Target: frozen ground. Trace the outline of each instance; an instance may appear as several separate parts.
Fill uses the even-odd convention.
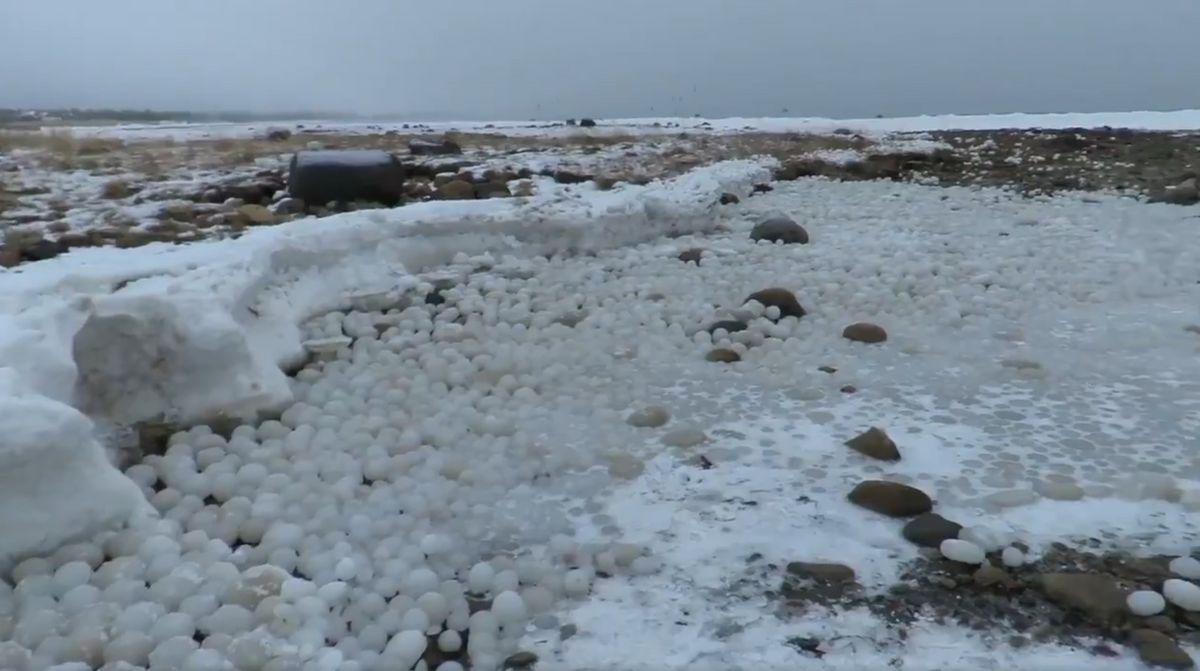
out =
[[[1,416],[0,551],[17,562],[0,586],[0,669],[363,670],[367,669],[493,667],[517,650],[536,653],[538,669],[1128,669],[1140,666],[1131,648],[1055,632],[1017,645],[1012,621],[958,622],[937,602],[911,622],[835,599],[787,605],[778,593],[788,562],[833,562],[852,568],[862,594],[885,596],[918,565],[951,566],[901,537],[903,523],[848,503],[847,492],[865,478],[911,483],[991,551],[1019,542],[1029,553],[1010,578],[1029,584],[1055,542],[1086,551],[1176,556],[1194,552],[1200,494],[1200,314],[1200,258],[1194,209],[1102,195],[1028,198],[999,190],[798,179],[746,200],[771,164],[739,162],[702,169],[672,182],[600,191],[549,185],[531,200],[436,203],[295,222],[228,240],[183,246],[79,251],[0,275]],[[198,425],[119,474],[108,467],[88,421],[72,404],[108,420],[234,418],[242,411],[273,408],[280,421],[248,420],[222,436]],[[775,212],[788,214],[809,230],[809,245],[770,245],[749,240],[753,225]],[[809,314],[775,322],[744,297],[767,286],[791,289]],[[872,461],[842,444],[871,425],[887,430],[903,455],[898,462]],[[849,342],[841,329],[861,320],[880,324],[891,337],[876,346]],[[1170,606],[1175,638],[1195,654],[1195,627],[1185,608]],[[747,331],[709,336],[708,325],[732,317],[748,322]],[[707,361],[714,345],[738,352],[736,364]],[[713,205],[726,190],[744,196],[737,206]],[[626,419],[637,410],[659,419],[639,428]],[[676,258],[688,249],[704,249],[699,265]],[[292,378],[277,370],[299,360],[308,364]],[[465,634],[468,660],[445,629]],[[128,518],[124,532],[96,530]]]

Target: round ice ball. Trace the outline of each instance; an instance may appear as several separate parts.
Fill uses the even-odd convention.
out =
[[[155,645],[153,640],[146,634],[139,631],[130,631],[122,634],[112,640],[106,645],[103,655],[106,663],[124,662],[135,665],[145,666],[149,660],[149,655],[154,649]]]
[[[1186,610],[1193,611],[1200,611],[1200,587],[1190,582],[1179,579],[1169,579],[1164,582],[1162,592],[1166,599],[1172,603]]]
[[[1149,590],[1140,590],[1129,594],[1126,600],[1128,606],[1131,612],[1135,615],[1145,617],[1156,615],[1164,610],[1166,605],[1166,601],[1162,595],[1157,592]]]
[[[1169,562],[1169,570],[1180,577],[1192,580],[1200,579],[1200,561],[1188,556],[1182,556],[1174,559]]]
[[[420,631],[407,630],[399,632],[388,643],[384,651],[385,656],[399,668],[408,669],[417,663],[425,652],[427,644],[427,639],[424,633]]]
[[[567,595],[574,597],[581,597],[587,595],[590,589],[592,576],[589,571],[582,569],[574,569],[567,572],[563,579],[563,588]]]
[[[437,637],[437,645],[439,650],[448,653],[455,653],[462,649],[462,640],[461,636],[457,631],[451,630],[445,630]]]
[[[187,636],[177,636],[169,638],[160,642],[149,655],[149,662],[153,667],[168,669],[181,669],[186,660],[199,646],[190,633]]]
[[[939,548],[942,555],[952,561],[974,565],[982,564],[985,560],[985,554],[982,548],[969,541],[958,539],[946,539],[941,544]]]
[[[493,601],[491,609],[503,627],[509,628],[522,626],[528,617],[528,609],[523,599],[516,592],[509,590],[497,595]]]
[[[492,588],[495,576],[495,570],[491,565],[485,562],[480,562],[471,567],[467,577],[467,585],[469,590],[474,593],[481,594],[489,592]]]
[[[1002,553],[1001,558],[1004,565],[1010,568],[1016,568],[1024,565],[1026,559],[1024,553],[1018,548],[1010,546],[1005,548]]]

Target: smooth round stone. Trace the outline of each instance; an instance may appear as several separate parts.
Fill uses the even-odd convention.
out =
[[[1164,582],[1162,592],[1168,601],[1188,611],[1200,611],[1200,587],[1190,582],[1179,579],[1169,579]]]
[[[1166,606],[1166,601],[1162,595],[1157,592],[1149,590],[1140,590],[1129,594],[1126,600],[1128,607],[1133,614],[1138,616],[1145,617],[1156,615],[1164,610]]]
[[[626,422],[631,426],[638,428],[655,428],[660,427],[668,423],[671,417],[670,413],[666,408],[659,406],[650,406],[634,412],[627,417]]]
[[[939,547],[941,554],[946,558],[952,561],[973,565],[981,564],[986,560],[984,550],[972,542],[958,539],[946,539]]]
[[[1188,556],[1181,556],[1170,561],[1168,567],[1172,573],[1186,579],[1193,580],[1200,579],[1200,561]]]
[[[661,441],[665,445],[669,447],[686,448],[697,446],[707,441],[708,437],[701,429],[693,427],[685,427],[673,430],[663,435]]]
[[[1034,491],[1039,495],[1050,500],[1065,501],[1074,501],[1081,500],[1084,496],[1084,492],[1083,488],[1072,482],[1050,481],[1039,481],[1034,484]]]

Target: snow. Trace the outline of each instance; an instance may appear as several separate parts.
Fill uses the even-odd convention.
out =
[[[1033,561],[1053,543],[1098,537],[1108,549],[1188,554],[1200,495],[1200,463],[1192,452],[1200,395],[1195,325],[1200,259],[1191,211],[1102,195],[1026,199],[1001,191],[802,179],[731,208],[712,209],[719,192],[744,193],[766,174],[766,164],[734,161],[643,188],[544,187],[532,200],[443,202],[300,221],[230,240],[177,247],[80,251],[0,275],[0,431],[17,438],[0,457],[0,536],[7,554],[54,553],[19,567],[18,644],[48,655],[55,618],[80,626],[66,606],[91,600],[84,576],[121,610],[104,655],[206,669],[232,656],[321,669],[344,657],[404,665],[425,650],[424,630],[467,590],[498,595],[495,611],[450,611],[480,669],[518,647],[539,654],[538,668],[832,668],[1127,669],[1137,662],[1126,647],[1110,659],[1058,645],[1010,646],[1005,629],[985,633],[919,620],[899,636],[895,623],[864,609],[820,606],[779,617],[773,592],[788,561],[845,563],[869,595],[891,587],[920,552],[900,535],[901,522],[856,507],[845,494],[859,480],[885,478],[918,486],[976,543],[997,549],[1020,540]],[[175,437],[171,452],[125,477],[108,467],[88,421],[72,404],[123,422],[162,415],[187,420],[287,406],[279,422],[243,425],[228,438],[198,428]],[[748,330],[714,342],[704,329],[766,285],[793,288],[809,315],[777,324],[754,318]],[[53,548],[54,542],[133,514],[144,486],[164,518],[99,540],[106,554]],[[404,288],[429,289],[416,274],[435,269],[456,282],[444,312],[378,310]],[[781,211],[810,230],[809,245],[772,246],[747,240],[754,222]],[[885,428],[904,456],[896,463],[870,463],[843,443],[870,425]],[[213,634],[200,650],[185,636],[153,646],[143,633],[177,609],[187,615],[164,624],[241,632],[232,642]],[[852,344],[840,336],[843,326],[864,319],[888,329],[886,345]],[[278,369],[303,353],[306,342],[330,363],[288,381]],[[375,659],[346,644],[328,650],[324,628],[347,624]],[[744,359],[728,366],[703,360],[712,346],[734,347]],[[820,640],[820,662],[788,643],[794,636]],[[254,531],[263,543],[233,550],[225,539]],[[701,265],[678,263],[678,252],[704,246]],[[567,250],[596,252],[546,261],[540,254]],[[1079,488],[1081,500],[1059,500],[1067,484]],[[463,639],[441,633],[438,645],[454,649]],[[0,659],[21,659],[23,649],[0,649]],[[492,385],[476,399],[470,380]],[[1189,604],[1195,588],[1172,587]],[[136,604],[147,595],[167,605]]]
[[[652,135],[673,134],[686,130],[722,133],[757,132],[793,132],[828,133],[842,129],[878,134],[962,130],[1097,128],[1102,126],[1148,130],[1176,131],[1200,129],[1200,110],[1093,113],[951,115],[856,119],[745,117],[709,119],[699,117],[602,119],[596,128],[583,128],[552,122],[509,121],[375,122],[347,122],[302,120],[254,123],[154,124],[136,124],[107,127],[74,127],[67,130],[78,136],[115,137],[130,141],[153,139],[241,138],[259,136],[265,128],[286,128],[296,131],[309,131],[372,134],[390,131],[417,133],[469,132],[544,136],[603,136],[634,134]]]
[[[281,368],[303,355],[299,322],[317,313],[346,305],[356,293],[385,292],[416,283],[411,273],[448,263],[460,253],[529,254],[607,248],[673,232],[701,230],[716,223],[706,214],[723,191],[748,192],[752,183],[770,178],[766,163],[745,161],[714,165],[668,182],[602,192],[548,187],[529,200],[429,202],[398,209],[351,213],[258,230],[242,238],[182,246],[152,245],[135,253],[111,248],[83,250],[0,274],[0,359],[3,363],[5,419],[23,430],[17,446],[0,453],[0,474],[24,465],[26,476],[56,470],[56,484],[30,492],[30,484],[2,490],[19,496],[20,506],[8,505],[0,533],[0,561],[65,540],[94,525],[129,515],[133,504],[116,490],[123,479],[105,465],[102,450],[89,436],[90,426],[71,404],[119,423],[161,418],[187,423],[226,415],[244,417],[285,405],[292,395]],[[90,508],[66,519],[62,528],[49,523],[60,510],[91,500]],[[18,508],[48,511],[25,527]],[[43,452],[34,446],[49,439],[56,442]],[[80,497],[61,499],[60,494],[75,490]],[[98,473],[95,482],[84,482],[90,471]]]

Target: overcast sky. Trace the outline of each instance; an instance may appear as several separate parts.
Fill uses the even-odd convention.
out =
[[[791,115],[849,117],[946,113],[1161,110],[1200,107],[1200,0],[423,0],[0,0],[0,107],[90,107],[270,111],[302,109],[425,115],[436,113],[467,119],[690,115],[735,116]]]

